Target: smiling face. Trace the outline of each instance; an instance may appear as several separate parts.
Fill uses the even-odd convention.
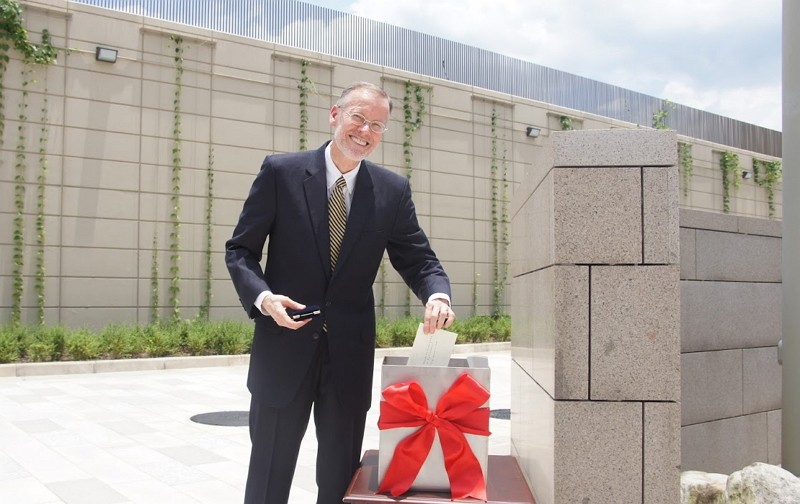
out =
[[[376,121],[384,124],[388,124],[390,113],[390,107],[388,99],[374,90],[367,88],[358,88],[350,92],[331,108],[329,122],[334,127],[333,142],[331,153],[333,160],[339,170],[344,173],[351,170],[357,166],[359,162],[369,156],[378,146],[384,134],[371,131],[369,122],[360,125],[349,114],[359,114],[369,121]]]

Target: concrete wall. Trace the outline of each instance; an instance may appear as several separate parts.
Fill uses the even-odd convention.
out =
[[[756,461],[781,464],[781,371],[777,357],[777,343],[781,336],[782,287],[781,282],[781,222],[688,210],[680,210],[681,283],[681,339],[682,469],[724,473],[728,474]]]
[[[308,75],[313,84],[309,94],[308,147],[314,149],[330,137],[327,112],[342,89],[357,79],[381,84],[394,96],[396,106],[390,128],[372,160],[405,174],[402,103],[407,79],[422,86],[427,111],[421,128],[413,134],[413,186],[419,217],[454,283],[455,306],[460,315],[492,312],[495,254],[508,261],[502,246],[494,245],[492,225],[492,141],[495,137],[497,176],[508,184],[507,195],[500,180],[496,207],[501,216],[512,194],[537,162],[542,164],[561,115],[570,115],[581,129],[635,128],[639,126],[445,81],[258,41],[57,0],[24,2],[26,24],[34,41],[46,27],[57,47],[70,48],[69,54],[60,53],[57,64],[32,70],[27,87],[27,121],[18,121],[23,85],[23,66],[15,52],[3,79],[5,123],[0,160],[0,323],[9,320],[12,302],[14,193],[17,186],[25,186],[25,225],[23,322],[35,322],[34,276],[36,192],[43,107],[47,110],[45,206],[46,322],[98,326],[111,322],[147,322],[151,319],[150,297],[153,256],[159,266],[161,313],[167,315],[172,162],[175,83],[174,34],[184,39],[181,116],[182,166],[180,189],[180,264],[182,317],[191,317],[202,303],[205,274],[205,211],[209,152],[213,152],[214,191],[213,228],[212,317],[243,317],[223,264],[222,249],[235,224],[243,200],[265,154],[299,149],[299,84],[303,59],[309,62]],[[718,156],[725,146],[679,137],[692,145],[695,170],[682,206],[717,211],[723,207]],[[745,180],[732,202],[733,214],[767,216],[766,191]],[[388,267],[385,312],[392,316],[403,312],[406,289]],[[24,183],[15,182],[19,125],[24,133]],[[96,45],[120,49],[116,64],[94,61]],[[524,135],[527,126],[541,127],[542,135],[534,139]],[[747,167],[754,153],[735,150]],[[781,194],[777,193],[777,212],[781,213]]]

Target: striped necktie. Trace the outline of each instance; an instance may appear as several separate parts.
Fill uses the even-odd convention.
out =
[[[331,194],[328,207],[329,213],[330,254],[331,272],[335,269],[336,264],[345,231],[347,216],[344,195],[346,184],[344,177],[340,176],[336,182]]]

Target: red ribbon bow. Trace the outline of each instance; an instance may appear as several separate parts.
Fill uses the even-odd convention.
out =
[[[434,412],[429,410],[426,396],[421,386],[417,382],[399,383],[388,386],[382,392],[384,399],[380,404],[379,429],[422,426],[418,430],[408,436],[397,445],[388,468],[378,489],[378,493],[390,493],[394,498],[404,493],[411,487],[431,449],[437,431],[444,456],[445,469],[449,478],[452,499],[472,497],[486,501],[486,483],[479,463],[466,440],[464,433],[488,436],[489,408],[481,407],[489,398],[489,391],[468,374],[463,373],[440,399]]]

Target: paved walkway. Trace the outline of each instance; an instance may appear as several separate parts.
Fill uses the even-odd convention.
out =
[[[222,504],[242,502],[250,446],[247,428],[204,425],[189,419],[200,413],[248,410],[250,396],[245,386],[246,364],[215,367],[0,378],[0,504],[114,504],[118,503],[165,504],[201,503]],[[290,500],[291,504],[315,503],[315,443],[312,420],[302,446]],[[472,352],[460,347],[470,355],[487,355],[491,369],[491,409],[510,409],[510,354],[506,346],[500,350]],[[378,449],[379,437],[377,426],[381,352],[376,359],[373,404],[367,419],[364,449]],[[490,425],[489,454],[510,454],[510,421],[492,418]]]

